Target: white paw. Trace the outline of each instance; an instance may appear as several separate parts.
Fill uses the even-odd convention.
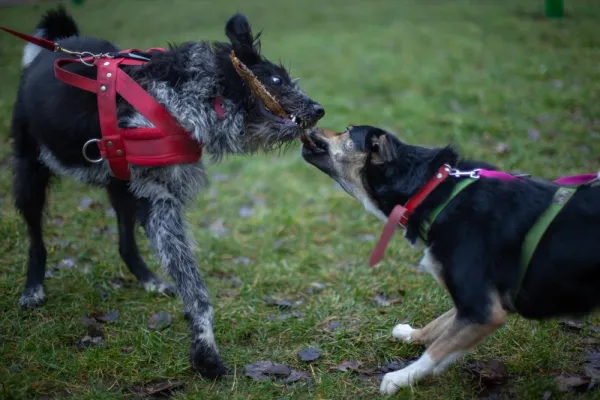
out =
[[[29,288],[24,289],[21,297],[19,302],[21,307],[25,309],[30,308],[36,308],[42,306],[44,303],[44,290],[43,285],[36,285],[35,287]]]
[[[411,327],[411,326],[407,324],[398,324],[393,328],[392,332],[392,336],[395,338],[400,339],[406,342],[410,342],[411,341],[412,333],[416,330],[412,328]]]
[[[398,371],[388,373],[384,375],[382,382],[380,386],[380,393],[392,395],[396,393],[400,388],[409,386],[413,383],[415,379],[414,374],[411,374],[407,367],[403,369]]]

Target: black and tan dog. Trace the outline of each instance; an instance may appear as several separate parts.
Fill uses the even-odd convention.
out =
[[[451,295],[455,307],[420,330],[405,324],[394,326],[392,336],[405,341],[429,346],[420,359],[404,369],[386,374],[381,385],[381,392],[391,394],[423,377],[440,372],[503,325],[509,313],[517,313],[528,319],[541,319],[589,313],[600,304],[600,186],[580,187],[565,205],[546,230],[525,273],[521,265],[523,242],[528,232],[553,200],[558,185],[529,179],[518,180],[478,179],[456,195],[435,219],[424,241],[420,230],[422,223],[434,209],[448,199],[461,178],[449,176],[426,197],[407,220],[405,237],[412,245],[421,244],[426,247],[422,264]],[[405,144],[388,132],[369,126],[354,126],[339,134],[316,129],[309,133],[313,143],[305,142],[302,151],[304,159],[333,178],[350,194],[362,203],[368,211],[385,221],[396,205],[405,203],[445,165],[462,170],[479,168],[494,169],[486,163],[464,160],[450,147],[432,149]]]

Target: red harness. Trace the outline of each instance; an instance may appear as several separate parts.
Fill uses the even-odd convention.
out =
[[[196,162],[202,157],[202,145],[191,137],[190,133],[184,130],[167,110],[120,68],[121,64],[138,66],[144,64],[149,60],[131,53],[140,51],[136,49],[125,50],[113,56],[107,55],[94,55],[84,58],[85,53],[77,53],[62,48],[57,44],[42,38],[38,38],[20,33],[0,26],[1,29],[32,43],[52,51],[59,51],[79,57],[58,59],[54,63],[54,75],[64,83],[97,94],[100,127],[102,138],[92,139],[85,143],[82,150],[85,160],[95,163],[106,159],[115,177],[121,180],[130,180],[129,164],[151,167],[155,167]],[[116,94],[120,95],[135,109],[155,126],[151,128],[118,128]],[[90,66],[95,66],[97,70],[97,80],[90,79],[65,70],[64,65],[80,62]],[[88,145],[97,143],[101,157],[95,160],[89,158],[86,153]],[[220,98],[216,97],[214,101],[215,110],[219,119],[223,119],[225,115]],[[161,47],[146,50],[164,51]]]

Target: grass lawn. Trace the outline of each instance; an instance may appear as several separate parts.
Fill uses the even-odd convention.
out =
[[[171,395],[175,398],[230,399],[321,399],[378,398],[378,375],[331,369],[345,360],[359,360],[364,371],[417,357],[424,349],[391,340],[391,327],[404,320],[420,327],[451,307],[447,294],[415,266],[420,257],[397,236],[379,267],[370,270],[366,262],[382,226],[327,177],[301,160],[297,145],[284,153],[230,158],[208,168],[213,181],[187,213],[197,245],[196,256],[214,302],[216,339],[233,375],[215,383],[193,374],[188,363],[189,331],[178,300],[145,293],[118,256],[115,220],[104,192],[65,179],[54,184],[48,205],[45,231],[51,277],[46,280],[47,305],[29,312],[19,310],[18,299],[23,286],[28,242],[24,224],[11,204],[9,124],[18,81],[23,42],[2,32],[0,36],[0,390],[0,398],[63,397],[103,399],[133,396],[166,379],[181,384]],[[542,18],[543,1],[511,0],[339,0],[327,1],[241,0],[219,1],[100,0],[69,7],[85,34],[111,39],[123,47],[144,48],[189,40],[224,40],[224,21],[237,10],[247,14],[256,31],[263,29],[263,53],[290,66],[306,91],[328,110],[321,126],[340,130],[353,123],[378,125],[398,134],[407,142],[434,145],[453,143],[466,155],[495,163],[508,171],[518,170],[546,177],[593,171],[600,169],[600,5],[595,0],[567,0],[568,19],[550,21]],[[507,325],[441,376],[425,379],[413,388],[400,391],[398,398],[434,399],[499,398],[539,399],[572,398],[576,393],[558,391],[556,376],[582,374],[585,355],[600,337],[593,328],[599,317],[588,317],[582,329],[564,327],[557,321],[535,323],[511,316]],[[310,380],[288,385],[279,381],[258,382],[244,375],[244,365],[269,359],[309,373]],[[31,32],[48,3],[0,9],[0,24]],[[81,316],[118,310],[118,320],[103,325],[104,344],[79,350],[75,344],[88,333]],[[482,377],[467,371],[469,365],[490,356],[506,364],[508,381],[489,386]],[[161,331],[148,330],[148,317],[162,311],[173,315],[172,325]],[[307,347],[318,347],[323,355],[312,363],[300,361],[296,352]],[[298,301],[297,308],[283,311],[263,300],[268,297]],[[153,270],[159,268],[140,229],[140,247]],[[380,293],[396,301],[386,306],[373,302]],[[599,389],[576,395],[580,398],[600,398]]]

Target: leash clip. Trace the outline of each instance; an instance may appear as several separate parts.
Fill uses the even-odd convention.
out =
[[[479,179],[480,177],[479,173],[481,169],[480,168],[469,171],[461,171],[457,169],[452,169],[449,173],[450,176],[459,177],[467,177],[475,179]]]

